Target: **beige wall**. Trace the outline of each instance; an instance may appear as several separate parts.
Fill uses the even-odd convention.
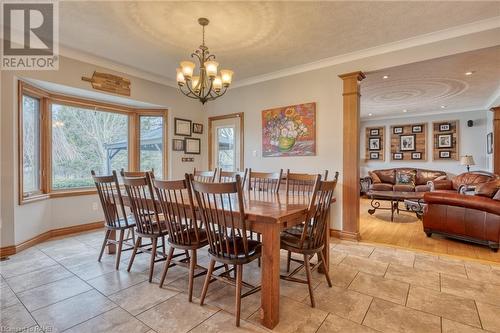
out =
[[[167,107],[169,111],[169,138],[168,142],[169,156],[169,162],[168,171],[171,178],[183,177],[185,172],[192,171],[193,167],[201,168],[204,155],[195,156],[195,163],[180,163],[182,152],[170,152],[171,139],[173,135],[173,117],[187,118],[197,122],[203,122],[205,117],[201,110],[200,103],[186,98],[174,88],[82,62],[67,58],[61,57],[59,71],[35,71],[1,72],[1,115],[0,119],[1,129],[0,133],[1,151],[1,219],[2,223],[1,232],[1,247],[23,242],[47,230],[98,221],[104,219],[100,211],[92,211],[92,203],[97,202],[98,198],[94,195],[50,199],[26,204],[19,206],[17,200],[17,79],[28,78],[55,83],[81,89],[92,90],[89,83],[81,81],[81,76],[91,76],[94,69],[131,78],[131,99]]]
[[[317,172],[328,169],[331,173],[338,170],[342,176],[342,154],[343,150],[342,125],[342,83],[337,75],[360,70],[367,72],[386,68],[491,46],[498,44],[498,35],[500,28],[495,31],[483,32],[416,47],[409,48],[332,66],[242,87],[230,89],[224,97],[208,104],[205,108],[208,116],[240,112],[245,113],[245,166],[258,170],[276,170],[289,168],[296,171]],[[263,158],[261,148],[261,110],[306,102],[317,102],[317,156],[310,157]],[[341,190],[341,180],[336,194],[338,202],[333,206],[331,228],[342,229],[341,212],[342,203]]]

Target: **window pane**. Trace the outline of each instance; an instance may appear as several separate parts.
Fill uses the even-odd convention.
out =
[[[154,169],[155,178],[163,179],[163,116],[140,116],[140,170],[149,170]]]
[[[234,127],[218,127],[217,130],[218,159],[218,167],[225,171],[235,171],[235,146]]]
[[[113,170],[128,169],[128,115],[100,111],[63,105],[53,104],[52,109],[52,189],[64,189],[94,186],[90,174],[90,170],[95,170],[97,174],[105,175],[110,174]]]
[[[28,196],[30,193],[40,191],[40,101],[38,99],[23,95],[23,99],[22,118],[23,122],[22,126],[23,136],[23,193]]]

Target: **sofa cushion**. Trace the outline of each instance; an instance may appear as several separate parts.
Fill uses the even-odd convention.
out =
[[[372,179],[372,183],[381,183],[381,180],[378,175],[374,172],[369,171],[369,173],[368,173],[370,178]]]
[[[488,182],[477,185],[475,189],[475,195],[484,196],[484,197],[493,198],[496,194],[500,188],[500,179],[496,179],[498,180],[493,180]]]
[[[426,185],[416,185],[415,188],[415,192],[426,192],[430,191],[430,186]]]
[[[397,169],[396,172],[396,185],[408,185],[414,187],[415,185],[415,178],[416,174],[415,170],[401,169]]]
[[[395,169],[388,169],[386,170],[378,170],[374,171],[382,182],[384,183],[395,184]]]
[[[412,192],[415,190],[415,186],[413,184],[407,185],[409,184],[397,184],[393,186],[393,190],[395,191],[402,192]]]
[[[446,173],[441,171],[425,170],[421,169],[417,169],[416,174],[416,179],[415,184],[418,185],[426,185],[428,181],[439,180],[446,179]]]
[[[393,186],[392,184],[382,183],[375,183],[370,186],[370,190],[377,191],[393,191]]]

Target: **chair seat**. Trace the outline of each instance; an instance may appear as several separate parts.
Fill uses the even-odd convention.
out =
[[[115,230],[126,229],[131,228],[136,226],[135,220],[133,216],[127,216],[128,225],[125,220],[126,219],[121,218],[117,221],[115,221],[115,225],[114,226],[106,224],[105,223],[105,228]]]
[[[262,246],[261,242],[251,239],[247,239],[248,251],[248,256],[245,256],[243,238],[236,236],[234,244],[231,239],[228,239],[228,247],[226,241],[222,242],[222,249],[223,255],[218,255],[214,253],[209,249],[209,254],[224,262],[225,261],[231,261],[235,263],[244,263],[249,262],[261,256],[261,252]]]
[[[168,242],[173,245],[181,247],[186,246],[190,247],[194,246],[198,247],[202,247],[208,244],[208,240],[207,233],[205,229],[198,229],[198,233],[199,239],[197,243],[196,240],[196,232],[194,228],[190,228],[188,229],[184,229],[182,232],[184,239],[186,240],[185,243],[176,242],[170,237],[169,236]],[[189,238],[191,240],[191,244],[187,243]],[[180,234],[178,238],[183,238]],[[181,233],[180,231],[177,233]]]
[[[323,244],[319,247],[315,248],[310,248],[310,243],[309,245],[310,240],[306,237],[304,240],[302,247],[300,246],[301,236],[298,237],[295,235],[284,232],[280,236],[280,248],[289,251],[297,253],[315,253],[319,251],[323,248]]]

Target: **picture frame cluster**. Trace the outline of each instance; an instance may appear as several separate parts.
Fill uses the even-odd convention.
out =
[[[391,160],[396,161],[407,161],[411,160],[416,161],[422,161],[426,160],[426,124],[424,123],[415,124],[395,125],[391,126]]]
[[[433,160],[459,160],[458,141],[458,120],[453,121],[441,121],[433,123],[433,138],[434,142],[433,147]]]
[[[195,123],[190,120],[186,119],[178,118],[174,118],[174,135],[179,136],[183,136],[185,139],[174,138],[172,141],[172,151],[182,151],[186,154],[193,154],[197,155],[201,154],[201,139],[199,138],[192,137],[193,134],[203,134],[203,124],[199,123]]]
[[[366,137],[366,141],[365,158],[372,161],[383,161],[385,158],[384,136],[385,128],[383,127],[368,127],[365,133]]]

